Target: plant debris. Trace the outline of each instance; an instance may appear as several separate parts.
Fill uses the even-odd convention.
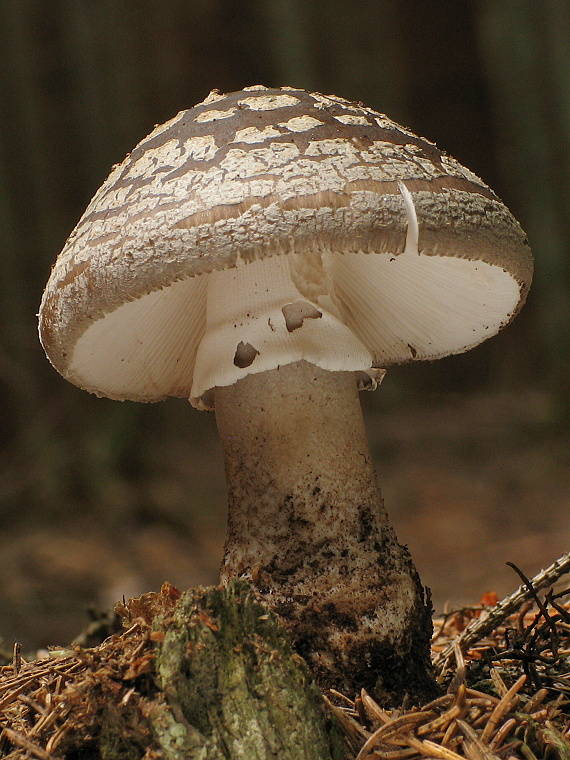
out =
[[[386,710],[364,691],[354,699],[333,690],[324,698],[340,724],[353,757],[359,760],[412,760],[428,758],[480,760],[570,760],[570,589],[548,589],[540,593],[535,582],[516,568],[526,590],[515,609],[487,593],[476,606],[448,612],[434,619],[433,654],[442,695],[422,706],[405,705],[397,710]],[[168,622],[181,593],[168,583],[157,593],[150,593],[116,606],[127,630],[110,636],[101,644],[91,648],[52,649],[45,658],[27,661],[16,644],[11,663],[0,667],[0,757],[6,760],[66,760],[78,757],[99,757],[94,748],[102,745],[102,735],[113,726],[124,744],[108,756],[157,760],[162,756],[153,745],[147,717],[157,694],[154,667],[155,653],[165,634],[156,621]],[[203,622],[215,633],[219,623],[209,619]]]
[[[86,748],[109,727],[121,721],[126,746],[140,748],[139,757],[143,756],[150,741],[150,733],[144,719],[146,704],[152,700],[155,689],[150,673],[154,656],[152,623],[154,619],[172,610],[180,594],[171,584],[164,584],[159,594],[150,593],[117,606],[117,611],[129,627],[123,633],[110,636],[101,645],[91,648],[52,649],[45,658],[26,662],[16,645],[12,664],[0,668],[0,757],[12,760],[19,758],[38,758],[42,760],[64,760],[70,748],[80,746]],[[145,753],[149,760],[153,754]]]
[[[434,663],[439,664],[438,681],[446,693],[418,709],[384,710],[364,690],[354,701],[337,692],[330,692],[329,704],[337,717],[358,760],[421,760],[428,758],[483,760],[570,760],[570,588],[556,592],[551,588],[540,598],[535,582],[511,565],[523,581],[526,595],[519,590],[501,602],[492,594],[484,594],[479,605],[449,612],[435,619],[432,646]],[[549,574],[552,581],[570,569],[569,556],[557,560],[560,572]],[[518,597],[518,610],[511,603],[516,593]],[[546,570],[538,576],[541,585]],[[488,619],[494,620],[494,627],[489,628]]]

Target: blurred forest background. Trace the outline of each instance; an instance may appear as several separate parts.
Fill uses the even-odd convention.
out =
[[[155,125],[204,98],[213,87],[227,92],[252,84],[299,86],[362,101],[433,140],[479,174],[498,192],[528,232],[536,258],[536,276],[527,307],[505,333],[462,357],[394,369],[376,394],[363,394],[366,419],[388,506],[402,542],[408,543],[437,605],[475,602],[484,591],[508,592],[519,580],[503,564],[512,560],[530,574],[570,548],[570,388],[570,264],[570,4],[565,0],[358,0],[50,0],[0,0],[2,63],[0,67],[0,216],[1,274],[0,393],[2,398],[0,480],[0,634],[8,647],[16,637],[28,648],[67,640],[84,626],[87,605],[105,608],[121,597],[156,589],[165,578],[182,587],[214,581],[221,555],[225,523],[223,466],[212,415],[196,412],[180,399],[149,406],[96,399],[64,382],[49,366],[37,339],[35,315],[51,265],[86,205],[111,168]]]

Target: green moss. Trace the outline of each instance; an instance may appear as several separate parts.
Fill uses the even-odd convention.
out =
[[[254,600],[246,583],[236,581],[226,589],[213,588],[200,593],[190,592],[183,595],[166,627],[166,634],[156,661],[157,675],[166,703],[152,714],[151,721],[156,738],[167,759],[219,760],[223,758],[257,760],[279,756],[281,760],[335,760],[345,757],[345,749],[338,730],[326,713],[321,695],[313,682],[305,664],[293,651],[287,637],[264,608]]]

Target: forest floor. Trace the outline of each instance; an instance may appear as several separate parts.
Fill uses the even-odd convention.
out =
[[[260,710],[260,683],[268,690],[270,703],[289,709],[283,694],[300,685],[321,704],[297,736],[320,722],[324,706],[308,680],[298,681],[286,667],[267,674],[267,665],[282,660],[295,668],[304,663],[281,640],[263,607],[253,605],[248,590],[198,591],[190,599],[168,583],[157,593],[147,594],[116,607],[123,624],[95,648],[71,647],[46,653],[38,660],[26,661],[17,650],[3,667],[0,661],[0,756],[13,760],[31,757],[47,760],[63,757],[154,758],[183,756],[157,717],[170,709],[178,724],[178,736],[200,736],[199,744],[189,742],[185,756],[221,757],[220,746],[212,753],[213,739],[227,728],[226,700],[243,715],[249,700]],[[524,579],[529,599],[519,598],[508,616],[499,614],[494,595],[487,595],[477,605],[435,619],[432,653],[440,694],[428,704],[417,705],[413,699],[395,710],[379,704],[367,692],[347,696],[333,689],[322,695],[344,736],[344,750],[336,738],[334,756],[363,760],[419,760],[426,758],[482,760],[569,760],[570,751],[570,587],[553,590]],[[239,756],[259,724],[263,730],[255,745],[263,757],[273,757],[279,722],[266,724],[261,718],[230,729],[228,745],[224,744],[223,756]],[[173,678],[169,664],[168,703],[164,697],[164,667],[173,657],[172,642],[181,634],[174,673],[193,673],[194,690],[179,685],[188,675]],[[228,646],[236,619],[254,621],[255,635],[240,629],[238,646]],[[238,696],[234,678],[245,666],[247,674]],[[228,694],[223,690],[227,673],[234,673]],[[566,581],[570,562],[566,556],[561,566]],[[225,656],[217,661],[214,651],[222,645]],[[203,736],[188,721],[191,715],[202,729]],[[216,718],[203,723],[211,707]],[[305,747],[302,757],[316,756]],[[184,712],[180,700],[191,700]],[[327,735],[339,737],[332,725]],[[212,663],[220,669],[212,678]],[[248,692],[250,680],[258,685]]]

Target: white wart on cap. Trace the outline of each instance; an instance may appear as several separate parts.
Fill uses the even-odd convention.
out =
[[[246,375],[304,360],[330,370],[361,370],[466,351],[494,334],[512,319],[525,300],[532,274],[532,259],[523,231],[503,203],[478,177],[426,140],[361,104],[292,88],[270,89],[258,86],[224,96],[214,91],[205,101],[155,128],[111,174],[96,194],[56,262],[43,297],[40,313],[40,337],[51,362],[67,379],[88,390],[111,398],[152,401],[169,396],[191,397],[196,404],[208,405],[208,390],[233,383]]]

